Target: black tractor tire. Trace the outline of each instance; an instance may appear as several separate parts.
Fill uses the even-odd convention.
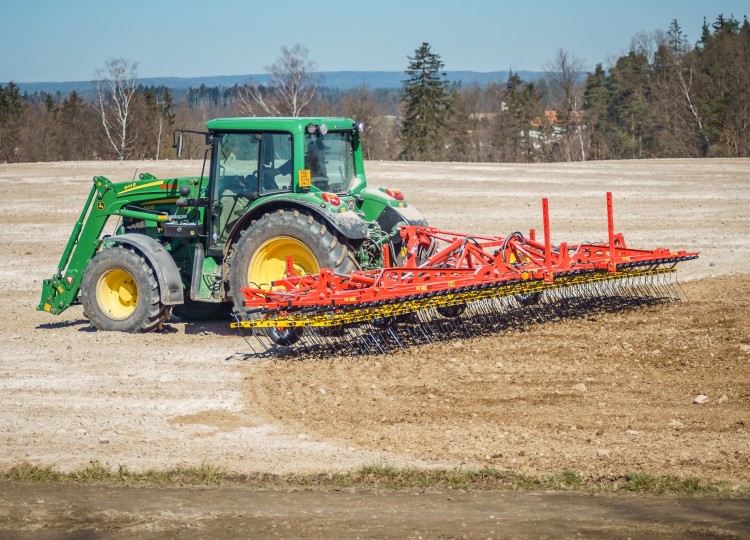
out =
[[[261,288],[269,288],[271,279],[282,279],[285,275],[283,268],[285,255],[284,246],[288,246],[299,253],[301,243],[306,250],[299,261],[295,259],[295,268],[299,273],[310,274],[316,273],[323,268],[331,268],[338,273],[349,273],[359,268],[352,249],[335,231],[313,215],[295,210],[281,210],[266,214],[256,220],[243,232],[234,247],[228,262],[229,297],[233,304],[234,315],[241,319],[252,318],[258,314],[248,313],[241,290],[249,284]],[[272,328],[267,333],[271,340],[278,345],[291,345],[298,340],[302,332],[302,328]],[[265,255],[268,251],[275,253],[274,270],[255,276],[252,269],[261,265]],[[257,256],[261,262],[253,259]]]
[[[83,274],[80,297],[84,313],[94,328],[103,331],[118,331],[132,333],[144,333],[162,329],[163,325],[171,317],[171,306],[166,306],[161,303],[158,283],[153,269],[143,255],[129,246],[116,246],[99,252],[93,257]]]

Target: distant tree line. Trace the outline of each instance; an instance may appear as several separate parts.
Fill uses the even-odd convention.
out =
[[[283,48],[277,62],[267,67],[269,83],[191,88],[175,101],[169,88],[138,85],[136,65],[123,59],[109,60],[95,76],[96,97],[87,99],[78,94],[21,93],[17,84],[0,85],[0,162],[114,159],[173,159],[172,132],[176,127],[199,130],[212,117],[255,115],[344,116],[365,122],[364,149],[366,159],[507,162],[539,162],[660,157],[750,157],[750,22],[720,15],[711,24],[705,21],[699,41],[691,46],[675,19],[666,30],[634,35],[628,51],[607,68],[599,64],[591,73],[584,72],[582,60],[560,49],[546,67],[546,78],[527,82],[512,71],[506,80],[479,86],[447,83],[440,56],[423,42],[410,57],[402,90],[372,89],[364,86],[348,91],[320,87],[315,68],[304,47]],[[202,157],[204,150],[200,140],[185,149],[188,157]]]

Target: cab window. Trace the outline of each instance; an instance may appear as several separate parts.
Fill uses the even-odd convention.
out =
[[[355,177],[354,158],[351,139],[352,135],[350,131],[344,132],[329,132],[324,135],[316,134],[305,134],[305,168],[310,170],[312,184],[322,190],[343,194],[348,192]]]

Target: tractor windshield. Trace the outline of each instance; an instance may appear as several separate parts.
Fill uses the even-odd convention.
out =
[[[348,192],[355,177],[354,156],[351,139],[351,132],[329,132],[324,135],[316,134],[305,134],[305,169],[311,170],[311,180],[313,185],[324,191],[328,191],[343,195]]]

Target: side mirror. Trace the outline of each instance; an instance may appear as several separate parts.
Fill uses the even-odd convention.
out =
[[[182,131],[174,131],[174,138],[173,147],[176,151],[176,158],[180,158],[182,154],[184,135]]]

